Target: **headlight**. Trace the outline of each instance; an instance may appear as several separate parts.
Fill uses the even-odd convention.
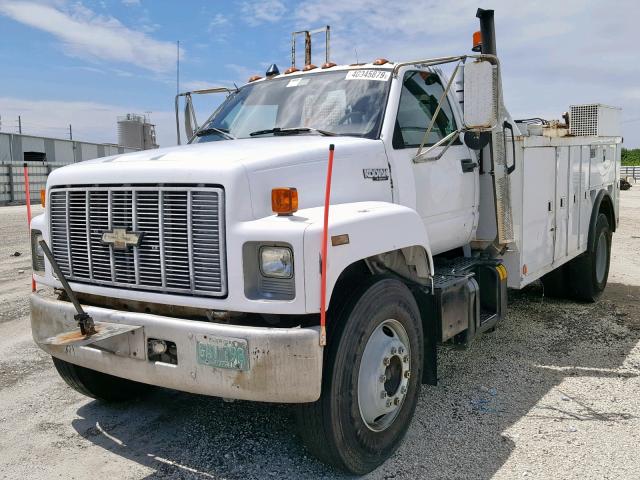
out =
[[[260,248],[260,268],[261,272],[265,277],[280,278],[293,278],[293,256],[291,248],[283,247],[264,246]]]
[[[43,250],[39,243],[43,238],[42,233],[38,230],[32,230],[31,233],[32,263],[33,272],[44,273],[45,269],[45,255]]]

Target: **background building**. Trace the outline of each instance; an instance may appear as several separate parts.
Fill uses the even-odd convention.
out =
[[[135,151],[141,149],[111,144],[103,144],[38,136],[0,132],[0,205],[24,203],[26,198],[24,179],[24,165],[27,165],[30,183],[30,191],[32,202],[38,202],[40,189],[45,187],[47,177],[52,170],[70,164],[91,159]],[[154,148],[157,148],[154,137]]]

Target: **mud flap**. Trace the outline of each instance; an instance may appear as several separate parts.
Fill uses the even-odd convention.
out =
[[[414,284],[410,286],[412,292],[418,305],[423,323],[424,345],[423,368],[421,383],[436,386],[437,384],[437,357],[438,329],[431,302],[431,295],[425,291],[423,287]]]

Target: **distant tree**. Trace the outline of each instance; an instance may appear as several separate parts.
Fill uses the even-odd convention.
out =
[[[621,154],[621,162],[623,166],[640,166],[640,149],[627,149],[623,148]]]

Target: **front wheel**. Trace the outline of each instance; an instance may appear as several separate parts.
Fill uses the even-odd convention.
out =
[[[116,402],[130,400],[142,396],[148,392],[152,387],[148,385],[117,377],[83,367],[52,357],[54,365],[59,374],[66,383],[72,388],[83,395],[106,402]]]
[[[360,288],[338,313],[328,321],[333,322],[326,354],[321,398],[315,403],[301,406],[298,411],[298,421],[301,435],[311,453],[323,461],[352,474],[364,474],[373,470],[387,459],[400,445],[413,417],[419,394],[423,352],[423,329],[418,307],[412,294],[404,284],[394,278],[373,278]]]

